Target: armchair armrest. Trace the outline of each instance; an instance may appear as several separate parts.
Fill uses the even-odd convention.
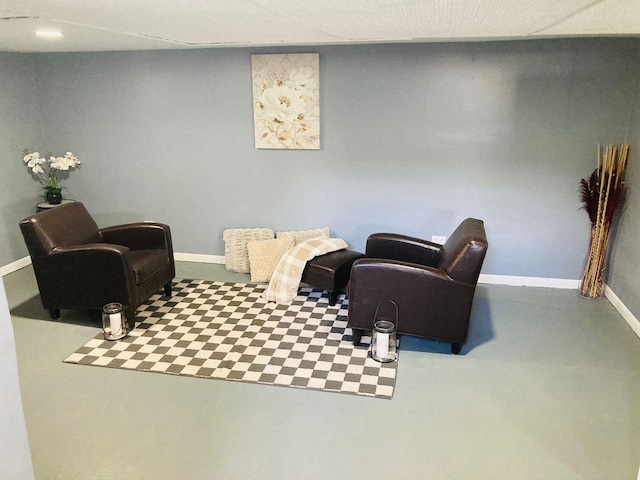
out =
[[[405,262],[434,267],[438,266],[442,245],[417,238],[399,234],[387,233],[377,233],[369,236],[367,241],[366,250],[366,256],[372,258],[378,258],[394,260]]]
[[[356,261],[353,266],[348,291],[349,304],[348,317],[348,326],[354,329],[371,330],[378,302],[388,299],[392,300],[397,304],[399,315],[398,332],[438,339],[450,342],[463,343],[466,339],[469,315],[476,286],[453,280],[444,270],[406,262],[364,258]]]
[[[48,255],[34,258],[33,263],[38,272],[37,276],[43,303],[46,309],[50,305],[71,304],[78,308],[91,308],[113,301],[117,301],[126,304],[137,302],[138,297],[131,259],[131,251],[125,246],[93,243],[73,246],[56,247]]]
[[[52,249],[50,254],[59,257],[65,255],[99,255],[121,257],[131,250],[128,247],[116,244],[100,243],[89,243],[85,244],[68,246],[59,246]]]
[[[130,249],[120,245],[114,245],[103,243],[93,243],[73,246],[57,247],[46,257],[48,267],[56,270],[58,276],[66,276],[77,279],[81,277],[89,281],[93,279],[102,281],[105,276],[124,282],[133,271],[129,256]]]
[[[444,271],[433,267],[407,262],[376,258],[365,258],[355,261],[352,268],[349,289],[365,288],[388,292],[391,287],[402,291],[436,287],[440,284],[446,284],[457,283]]]
[[[140,222],[120,225],[100,229],[100,233],[105,243],[125,246],[132,250],[159,249],[168,250],[172,258],[172,243],[170,229],[168,225],[154,222]]]

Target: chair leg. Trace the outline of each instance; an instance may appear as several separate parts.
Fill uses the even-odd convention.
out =
[[[336,291],[328,291],[329,306],[335,306],[337,301],[338,296],[338,292]]]
[[[163,287],[164,289],[165,296],[170,297],[172,294],[172,286],[171,282],[169,282]]]
[[[462,344],[460,343],[452,343],[451,346],[451,350],[452,354],[458,355],[460,353],[462,346]]]
[[[363,333],[363,330],[357,329],[352,329],[352,333],[353,343],[354,346],[359,346],[361,342],[361,338]]]
[[[60,319],[61,315],[60,310],[58,309],[50,309],[49,312],[51,318],[54,319]]]
[[[128,308],[127,307],[124,311],[127,323],[128,330],[131,331],[135,328],[135,311],[132,310]]]

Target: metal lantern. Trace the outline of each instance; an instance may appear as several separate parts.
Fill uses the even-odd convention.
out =
[[[125,317],[122,304],[113,302],[105,305],[102,310],[102,321],[103,335],[105,340],[118,340],[124,338],[127,334],[127,326],[126,317]]]
[[[398,320],[398,312],[397,305],[392,301],[386,301],[377,305],[372,332],[371,349],[371,356],[374,360],[384,363],[392,362],[396,359],[397,349],[397,345],[396,336]],[[392,311],[383,316],[381,313],[380,308],[384,303],[388,303],[393,307]]]

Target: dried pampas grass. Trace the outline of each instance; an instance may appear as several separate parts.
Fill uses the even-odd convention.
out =
[[[584,208],[587,212],[591,223],[591,232],[588,256],[579,289],[579,293],[585,297],[594,298],[603,297],[603,278],[606,256],[609,247],[611,227],[614,221],[616,212],[624,201],[625,185],[624,179],[628,154],[629,145],[623,144],[619,149],[613,145],[609,145],[603,153],[602,147],[598,145],[598,162],[597,167],[588,179],[581,179],[580,184],[580,195]]]

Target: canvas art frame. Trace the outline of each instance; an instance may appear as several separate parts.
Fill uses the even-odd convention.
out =
[[[253,91],[253,102],[255,141],[255,148],[262,149],[320,149],[320,111],[319,88],[319,53],[305,53],[303,54],[260,54],[251,56]]]

